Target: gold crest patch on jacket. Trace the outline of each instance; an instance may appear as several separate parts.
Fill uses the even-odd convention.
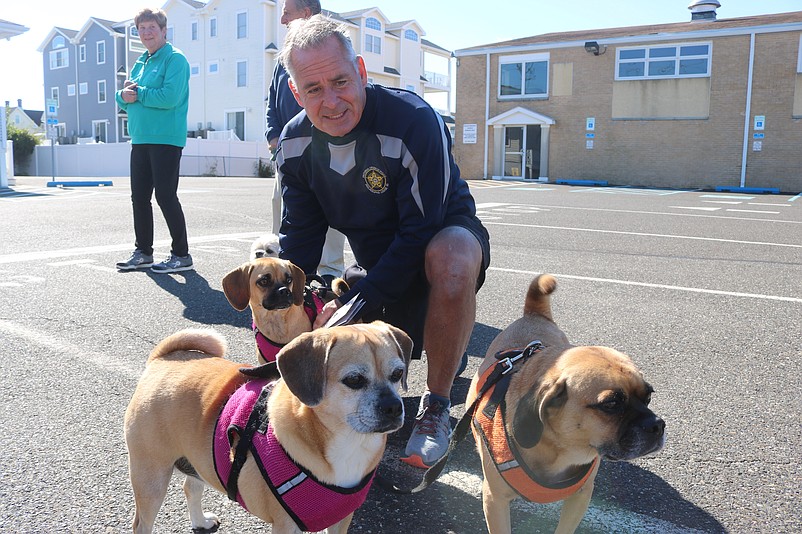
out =
[[[380,194],[385,192],[388,187],[387,177],[382,171],[375,167],[371,166],[363,172],[363,176],[367,189],[373,193]]]

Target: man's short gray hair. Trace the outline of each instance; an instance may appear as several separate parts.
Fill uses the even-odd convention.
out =
[[[308,50],[317,48],[323,45],[330,37],[334,37],[339,43],[343,52],[347,57],[349,61],[356,62],[356,54],[345,26],[319,15],[315,15],[307,19],[298,19],[291,22],[281,51],[278,58],[293,79],[294,69],[292,62],[291,52],[295,50]]]
[[[312,15],[319,14],[321,11],[321,5],[319,0],[294,0],[296,9],[301,10],[309,8]]]

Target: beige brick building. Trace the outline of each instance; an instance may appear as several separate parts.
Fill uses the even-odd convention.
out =
[[[457,69],[455,157],[465,179],[583,180],[652,187],[760,189],[787,192],[802,192],[802,12],[717,20],[715,10],[719,2],[702,0],[692,3],[692,20],[681,23],[547,34],[456,51]]]

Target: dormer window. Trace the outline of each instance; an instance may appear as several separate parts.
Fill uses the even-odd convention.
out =
[[[408,29],[404,31],[404,37],[409,40],[417,42],[419,38],[418,34],[414,30]]]
[[[53,41],[52,42],[52,48],[54,49],[61,48],[65,46],[65,41],[64,37],[59,35],[59,36],[54,37]]]
[[[366,19],[366,28],[375,30],[380,31],[382,30],[382,26],[380,21],[374,17],[370,17]]]

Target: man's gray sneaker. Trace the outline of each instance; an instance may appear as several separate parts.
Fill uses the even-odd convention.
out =
[[[135,249],[128,260],[116,263],[116,267],[118,270],[125,271],[150,268],[153,264],[153,256],[144,254],[140,249]]]
[[[404,462],[413,466],[426,469],[436,463],[447,451],[452,432],[449,419],[450,400],[434,395],[427,391],[422,398],[413,428],[405,450],[405,457],[400,458]]]
[[[163,261],[153,265],[151,268],[152,271],[158,273],[171,273],[190,270],[194,268],[191,254],[186,256],[180,256],[172,255]]]

